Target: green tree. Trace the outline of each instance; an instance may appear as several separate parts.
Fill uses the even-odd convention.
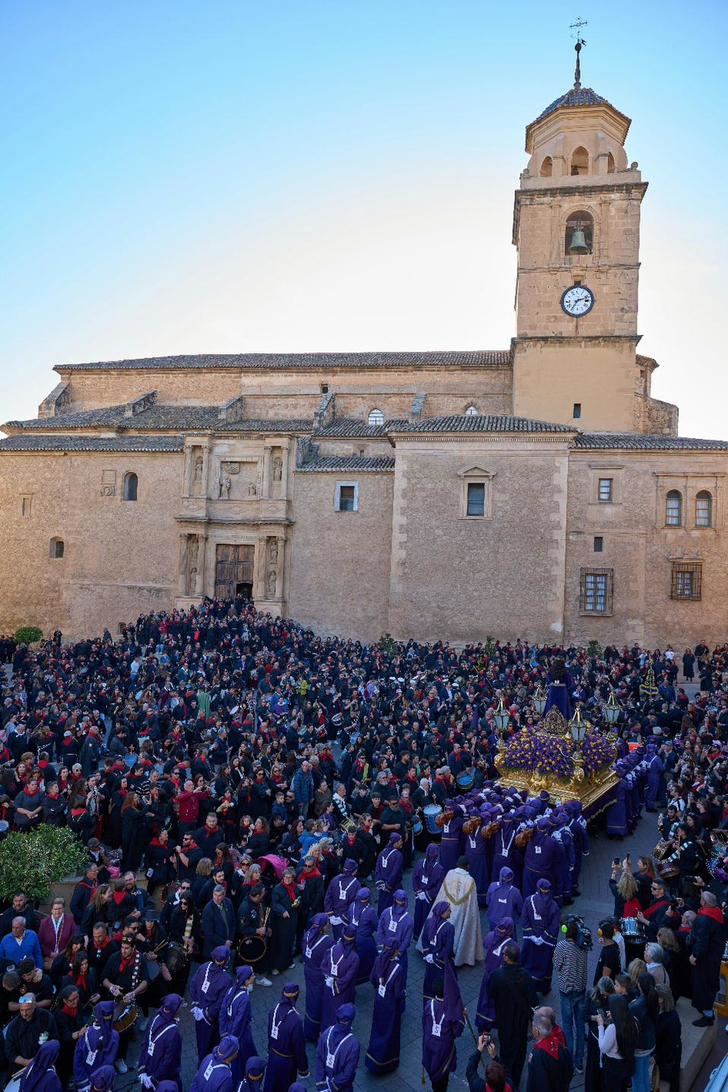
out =
[[[9,900],[17,891],[23,891],[31,901],[42,901],[49,896],[52,886],[66,876],[80,873],[89,857],[82,843],[71,830],[42,824],[33,831],[12,833],[0,845],[0,899]]]

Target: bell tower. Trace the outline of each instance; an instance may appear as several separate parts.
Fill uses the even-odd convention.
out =
[[[513,243],[518,248],[516,301],[517,335],[514,344],[514,414],[568,424],[584,430],[622,432],[649,431],[645,406],[649,398],[650,367],[639,366],[636,354],[638,301],[640,206],[647,187],[635,163],[629,164],[624,146],[631,120],[591,89],[581,86],[580,53],[583,41],[578,39],[574,87],[550,104],[526,130],[526,150],[530,156],[514,198]]]

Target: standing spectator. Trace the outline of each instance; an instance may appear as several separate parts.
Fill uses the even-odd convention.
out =
[[[579,928],[575,921],[569,921],[565,927],[564,938],[557,943],[554,956],[554,968],[560,996],[561,1022],[567,1048],[572,1058],[575,1072],[580,1075],[583,1071],[586,1009],[587,965],[587,950],[578,944]]]
[[[681,1022],[675,1007],[674,999],[671,990],[664,986],[657,986],[657,992],[659,1003],[659,1011],[656,1024],[656,1040],[655,1059],[661,1082],[667,1082],[669,1092],[679,1092],[682,1054]]]
[[[76,933],[76,924],[72,915],[65,913],[65,900],[61,897],[55,897],[52,902],[50,915],[41,921],[38,931],[38,937],[43,957],[45,970],[49,970],[55,958],[64,950],[71,939]]]
[[[203,910],[202,917],[203,950],[202,955],[203,960],[214,958],[212,951],[224,946],[231,950],[236,934],[236,915],[231,901],[226,896],[226,888],[221,885],[216,885],[213,890],[212,897]]]
[[[500,1048],[500,1057],[514,1086],[518,1085],[525,1061],[528,1031],[531,1021],[531,1011],[536,1002],[536,995],[532,978],[520,963],[520,952],[517,944],[510,944],[505,947],[502,966],[493,973],[489,982],[489,991],[495,1007],[497,1028]]]
[[[592,984],[596,986],[600,978],[606,976],[614,980],[621,970],[621,960],[618,946],[614,939],[614,927],[612,921],[605,920],[600,923],[598,931],[600,950]]]
[[[637,1039],[635,1051],[635,1065],[632,1086],[633,1092],[651,1092],[651,1061],[654,1053],[656,1041],[656,1028],[659,1006],[654,980],[649,973],[645,972],[638,978],[638,995],[629,1005],[629,1011],[637,1025]]]
[[[43,968],[43,957],[37,934],[33,931],[26,928],[26,919],[20,915],[12,919],[11,932],[0,941],[0,965],[5,966],[9,964],[18,965],[25,956],[32,958],[37,968]]]
[[[710,1027],[715,1020],[713,1006],[719,986],[721,960],[725,946],[725,926],[724,915],[718,906],[716,897],[712,892],[704,891],[701,895],[701,907],[692,925],[690,964],[692,968],[692,1005],[703,1015],[692,1024],[697,1027]]]
[[[315,790],[311,767],[309,761],[304,761],[294,775],[292,782],[292,788],[296,805],[299,810],[299,814],[304,818],[308,818],[314,795]]]
[[[532,1024],[532,1033],[535,1045],[530,1058],[528,1070],[527,1092],[568,1092],[574,1069],[570,1053],[563,1043],[551,1019],[543,1012],[539,1012],[534,1017]]]
[[[19,1013],[10,1021],[5,1031],[5,1051],[12,1070],[24,1067],[36,1056],[42,1043],[49,1039],[58,1039],[58,1035],[55,1020],[49,1010],[38,1008],[33,993],[22,994],[19,1000]]]
[[[599,1046],[604,1074],[604,1087],[613,1092],[627,1092],[634,1066],[634,1058],[637,1034],[635,1023],[629,1012],[627,998],[615,994],[610,997],[608,1012],[605,1017],[600,1012],[596,1018]]]

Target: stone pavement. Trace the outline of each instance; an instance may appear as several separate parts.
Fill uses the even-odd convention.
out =
[[[355,1084],[357,1092],[385,1089],[389,1092],[422,1092],[421,1041],[421,1002],[424,965],[419,955],[411,949],[409,965],[407,1007],[402,1026],[400,1067],[397,1072],[385,1078],[374,1077],[364,1068],[363,1061],[368,1043],[373,1003],[373,988],[360,987],[357,994],[357,1014],[354,1029],[362,1048],[360,1066]],[[612,913],[613,899],[608,886],[611,858],[629,851],[634,861],[639,854],[651,853],[657,839],[655,816],[644,815],[635,834],[621,843],[610,841],[603,835],[592,839],[590,856],[585,860],[582,875],[582,895],[568,911],[580,913],[594,934],[601,918]],[[277,1001],[285,980],[297,981],[303,987],[303,969],[298,961],[293,970],[273,979],[273,988],[256,987],[252,996],[254,1040],[261,1054],[266,1057],[268,1012]],[[188,1089],[197,1068],[193,1022],[185,1009],[182,1018],[184,1036],[183,1059],[183,1088]],[[474,1015],[482,976],[482,964],[475,968],[461,968],[458,973],[461,991],[466,1007]],[[450,1090],[466,1088],[465,1069],[474,1044],[467,1028],[458,1045],[458,1066],[450,1081]],[[304,1084],[313,1092],[315,1085],[313,1078],[315,1055],[313,1046],[309,1044],[308,1053],[312,1076]],[[589,959],[589,983],[596,963],[598,945],[596,941]],[[131,1071],[128,1078],[118,1078],[119,1090],[133,1087]],[[571,1089],[583,1089],[583,1078],[575,1077]],[[558,994],[552,994],[545,1003],[553,1004],[558,1011]],[[411,871],[404,886],[411,892]],[[130,1058],[136,1058],[137,1050],[133,1047]],[[303,1011],[303,994],[298,1009]],[[525,1088],[525,1073],[521,1083]]]

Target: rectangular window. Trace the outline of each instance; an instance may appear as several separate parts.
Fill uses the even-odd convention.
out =
[[[702,563],[673,562],[671,578],[671,599],[697,601],[701,600],[702,590]]]
[[[485,514],[485,483],[474,483],[472,482],[467,484],[467,509],[466,514],[470,517],[483,517]]]
[[[582,410],[581,403],[575,402],[573,405],[573,411],[572,416],[575,420],[581,418],[581,414]]]
[[[598,499],[600,503],[611,503],[613,498],[613,478],[600,478],[598,484]]]
[[[580,612],[587,614],[611,614],[613,597],[613,569],[582,569],[580,576]]]
[[[21,497],[21,515],[24,517],[30,517],[32,513],[32,495],[26,495]]]
[[[338,512],[353,512],[358,511],[358,485],[355,483],[338,483],[336,487],[335,507]]]
[[[594,552],[603,552],[603,547],[604,543],[603,536],[595,536],[593,542]]]

